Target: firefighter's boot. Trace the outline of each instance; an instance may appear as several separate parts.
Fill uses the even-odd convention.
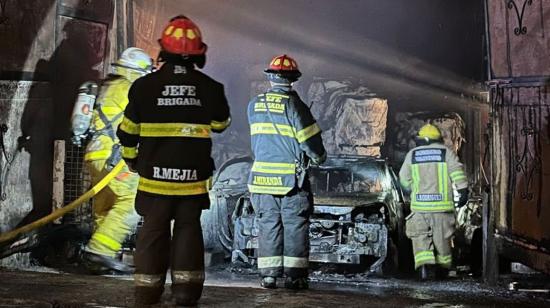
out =
[[[449,276],[449,269],[444,267],[438,266],[436,269],[435,275],[436,279],[440,280],[444,280],[448,278]]]
[[[275,277],[266,276],[262,278],[260,283],[261,287],[269,289],[273,289],[277,288],[276,279]]]
[[[309,286],[307,278],[303,277],[299,278],[287,277],[285,281],[285,288],[295,290],[304,290],[309,288]]]
[[[189,285],[172,285],[172,298],[175,302],[178,307],[182,306],[185,307],[196,306],[201,295],[203,286],[195,284],[191,284]]]
[[[117,274],[128,275],[134,272],[133,268],[118,260],[112,257],[107,256],[87,251],[84,251],[82,256],[83,262],[87,269],[91,272],[95,274],[104,274],[110,272]]]
[[[136,286],[134,292],[134,299],[135,297],[134,307],[138,308],[145,307],[149,307],[160,304],[161,297],[164,290],[164,286],[156,287],[152,287]]]
[[[435,270],[432,264],[426,264],[421,266],[417,269],[418,273],[418,279],[421,281],[426,281],[433,280],[435,275]]]

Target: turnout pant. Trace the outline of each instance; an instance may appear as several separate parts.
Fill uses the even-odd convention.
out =
[[[283,273],[290,277],[299,278],[308,276],[309,241],[309,217],[313,209],[312,194],[308,191],[299,191],[295,190],[284,196],[261,194],[252,194],[251,200],[259,219],[259,237],[258,266],[261,276],[282,277]]]
[[[406,234],[412,240],[415,263],[415,269],[426,264],[437,264],[448,269],[452,263],[452,251],[451,242],[455,229],[455,217],[453,212],[438,212],[434,213],[418,212],[414,212],[407,218],[406,227]]]
[[[134,259],[135,265],[135,288],[136,304],[153,304],[158,302],[164,290],[165,278],[168,268],[171,268],[172,288],[172,294],[178,304],[198,301],[201,296],[205,277],[204,270],[204,248],[200,218],[202,209],[209,206],[208,195],[204,195],[181,198],[149,195],[138,191],[136,202],[136,211],[144,217],[143,226],[139,229]],[[174,219],[173,234],[171,234],[171,223]]]
[[[86,250],[95,253],[111,257],[115,257],[116,253],[121,249],[122,244],[128,235],[135,230],[139,217],[135,211],[134,205],[139,178],[137,173],[130,172],[126,164],[123,169],[119,172],[114,179],[110,181],[106,188],[99,192],[94,199],[93,210],[95,221],[95,229],[91,239],[87,245]],[[110,172],[105,169],[106,160],[94,160],[87,162],[93,184],[94,186]]]

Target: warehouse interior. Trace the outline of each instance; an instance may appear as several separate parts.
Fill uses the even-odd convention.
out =
[[[223,83],[231,111],[232,124],[224,133],[212,137],[216,173],[210,194],[211,208],[202,212],[202,223],[207,271],[206,288],[199,306],[212,307],[286,305],[292,307],[341,305],[349,300],[349,306],[380,305],[419,306],[430,304],[476,306],[550,306],[550,207],[550,130],[550,3],[543,0],[390,1],[358,0],[335,1],[151,0],[0,0],[0,35],[4,43],[0,51],[0,273],[0,307],[132,307],[132,275],[91,275],[79,265],[79,251],[93,233],[93,198],[82,198],[92,186],[83,162],[84,148],[71,143],[71,118],[80,85],[87,81],[100,82],[127,47],[140,47],[156,61],[160,48],[158,41],[169,18],[182,14],[196,22],[208,47],[205,73]],[[247,105],[252,98],[270,88],[263,72],[272,57],[286,53],[298,61],[303,76],[293,86],[321,126],[324,145],[333,165],[311,174],[317,203],[329,192],[348,193],[359,187],[385,192],[387,183],[393,198],[379,227],[389,232],[372,246],[365,244],[376,258],[350,258],[340,262],[325,254],[311,254],[310,290],[301,294],[277,289],[273,294],[257,287],[255,218],[250,209],[246,181],[251,166],[250,131],[247,120]],[[468,205],[456,210],[457,229],[453,240],[456,259],[447,282],[418,283],[414,278],[409,243],[392,236],[404,223],[409,200],[399,187],[397,175],[408,151],[415,147],[414,134],[427,122],[440,127],[444,142],[463,162],[469,185]],[[310,234],[312,249],[320,249],[342,232],[337,220],[329,223],[327,213],[313,219]],[[346,174],[339,164],[351,164],[366,174],[374,164],[385,171],[388,179],[368,178],[361,182]],[[127,239],[118,257],[131,266],[136,233]],[[357,195],[349,193],[346,205],[364,205]],[[56,219],[46,218],[71,207]],[[394,207],[403,207],[404,211],[394,215]]]

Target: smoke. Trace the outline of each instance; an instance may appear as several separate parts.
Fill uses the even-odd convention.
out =
[[[286,53],[297,60],[303,75],[295,87],[304,99],[311,81],[316,77],[338,80],[348,79],[365,86],[383,98],[387,98],[391,111],[412,111],[429,110],[456,111],[464,106],[464,96],[473,96],[472,84],[482,79],[483,60],[482,47],[483,27],[481,5],[473,0],[457,1],[405,0],[377,1],[373,0],[309,0],[250,1],[242,0],[186,0],[142,1],[142,5],[159,5],[153,10],[162,14],[156,17],[159,29],[171,16],[183,14],[194,20],[202,30],[203,36],[209,47],[206,72],[225,84],[234,119],[233,130],[247,133],[246,116],[246,105],[250,98],[257,94],[251,83],[265,80],[262,72],[273,56]]]

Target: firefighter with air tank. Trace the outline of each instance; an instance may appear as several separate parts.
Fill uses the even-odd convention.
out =
[[[455,230],[455,219],[453,193],[453,187],[457,190],[460,196],[457,204],[458,208],[466,205],[468,198],[468,182],[462,166],[456,154],[443,144],[441,132],[437,127],[431,124],[426,124],[420,129],[416,138],[417,146],[408,152],[399,173],[401,185],[407,190],[411,191],[411,213],[406,219],[406,234],[412,240],[415,264],[421,280],[431,279],[434,273],[438,279],[446,277],[452,264],[452,237]]]
[[[276,288],[276,278],[286,275],[285,287],[292,289],[308,289],[309,227],[309,217],[314,207],[307,172],[308,163],[319,164],[325,160],[326,154],[321,137],[321,131],[309,109],[291,86],[301,75],[295,60],[286,55],[273,58],[265,72],[272,88],[251,100],[248,106],[248,121],[250,126],[251,142],[254,160],[249,179],[249,188],[252,203],[259,219],[259,239],[258,266],[261,278],[261,286],[268,288]]]
[[[121,153],[119,141],[116,135],[117,126],[122,122],[124,109],[128,103],[128,94],[130,87],[135,80],[151,72],[153,65],[151,57],[144,51],[138,48],[133,47],[125,50],[117,61],[112,66],[112,72],[99,86],[92,82],[87,82],[82,85],[72,116],[73,143],[79,145],[91,134],[91,139],[86,147],[84,159],[90,173],[93,186],[101,181],[121,159]],[[139,177],[126,166],[121,170],[107,186],[94,197],[93,210],[95,222],[95,229],[83,252],[83,262],[92,273],[103,273],[108,272],[129,273],[134,270],[116,258],[126,237],[134,231],[139,220],[134,208],[134,203]]]

